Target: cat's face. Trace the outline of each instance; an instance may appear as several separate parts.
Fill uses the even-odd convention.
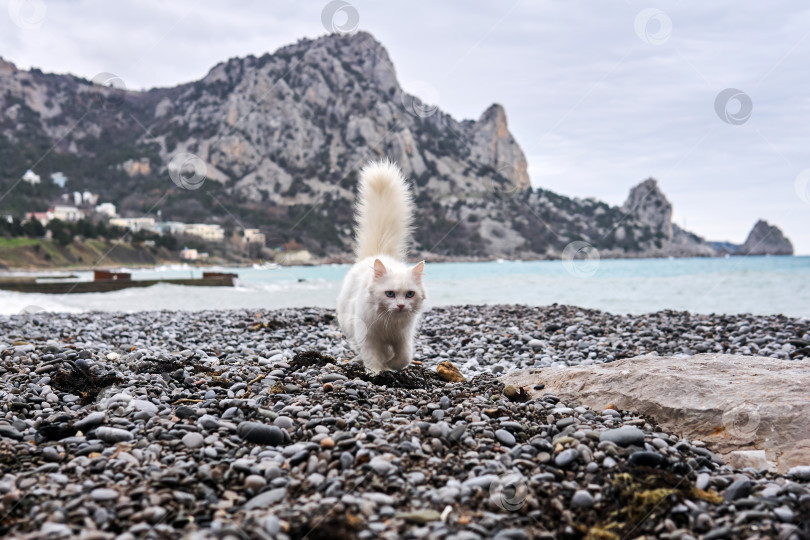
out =
[[[370,291],[371,296],[379,311],[405,314],[420,312],[426,296],[422,280],[425,265],[423,261],[413,267],[402,270],[386,268],[381,261],[375,259],[374,268],[374,277]]]

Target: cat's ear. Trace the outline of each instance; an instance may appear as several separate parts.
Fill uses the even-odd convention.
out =
[[[383,263],[379,259],[375,259],[374,264],[374,278],[380,278],[385,274],[387,270]]]
[[[414,275],[417,279],[421,279],[422,276],[424,272],[425,262],[421,261],[415,265],[411,270]]]

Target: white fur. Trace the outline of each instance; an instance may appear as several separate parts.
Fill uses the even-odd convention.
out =
[[[398,167],[394,164],[386,160],[378,162],[370,162],[361,171],[356,206],[356,246],[355,253],[358,260],[385,254],[400,261],[405,259],[413,218],[413,200],[409,189]]]
[[[403,369],[412,361],[415,333],[426,295],[422,280],[424,261],[410,268],[404,262],[413,215],[413,205],[411,193],[397,166],[387,161],[369,164],[361,170],[356,209],[356,252],[358,260],[345,277],[338,297],[337,310],[339,324],[350,345],[362,360],[366,368],[374,372]],[[392,299],[386,295],[386,291],[393,291],[395,295]],[[410,299],[406,295],[410,290],[414,293]]]

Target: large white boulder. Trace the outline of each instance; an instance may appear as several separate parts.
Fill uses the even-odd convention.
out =
[[[534,369],[515,372],[501,379],[507,384],[525,387],[534,398],[548,392],[566,400],[577,401],[600,412],[607,408],[636,411],[650,417],[668,431],[690,439],[701,439],[734,466],[754,465],[759,468],[766,464],[784,473],[793,467],[810,465],[810,363],[740,355],[702,354],[689,357],[640,356],[599,365]],[[546,384],[542,390],[532,389],[538,384]],[[764,451],[767,462],[762,457],[756,450]]]

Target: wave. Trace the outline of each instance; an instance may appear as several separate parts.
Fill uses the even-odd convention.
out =
[[[0,291],[0,315],[12,315],[36,313],[42,311],[55,312],[79,313],[85,310],[78,307],[70,305],[61,301],[61,295],[50,295],[34,293],[21,293],[9,291]]]

